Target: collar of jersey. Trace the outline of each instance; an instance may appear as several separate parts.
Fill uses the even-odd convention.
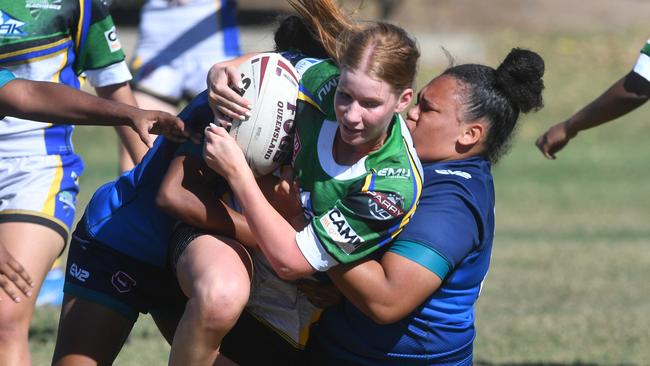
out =
[[[367,156],[365,156],[354,164],[350,166],[337,164],[333,156],[333,145],[338,127],[338,123],[334,121],[325,120],[321,128],[318,139],[318,156],[319,162],[323,171],[336,180],[345,180],[357,178],[367,174],[365,163]]]

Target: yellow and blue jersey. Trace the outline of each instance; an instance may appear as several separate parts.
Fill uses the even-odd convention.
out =
[[[61,83],[76,88],[80,87],[80,76],[84,74],[95,88],[120,83],[130,80],[131,76],[124,61],[124,54],[116,34],[116,30],[105,3],[100,0],[64,0],[54,1],[0,0],[0,67],[7,68],[20,78]],[[71,138],[73,127],[68,125],[50,125],[22,119],[8,117],[0,120],[0,157],[60,154],[68,154],[73,153]]]

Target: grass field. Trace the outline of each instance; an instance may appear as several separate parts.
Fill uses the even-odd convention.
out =
[[[552,161],[545,160],[532,143],[551,124],[558,122],[595,97],[630,69],[647,34],[644,29],[623,29],[612,33],[531,34],[503,31],[483,37],[486,62],[495,66],[512,46],[522,46],[540,52],[547,62],[545,108],[538,113],[524,118],[511,152],[494,170],[497,190],[497,226],[492,265],[477,307],[476,363],[486,365],[641,365],[650,363],[650,287],[647,276],[650,265],[650,151],[647,134],[648,105],[613,123],[583,133]],[[116,137],[108,130],[80,127],[76,134],[76,145],[87,166],[82,183],[82,207],[97,186],[115,176]],[[168,349],[147,316],[140,319],[116,365],[165,365]],[[37,311],[30,334],[35,365],[47,364],[51,357],[59,309],[42,308]],[[442,65],[423,65],[420,74],[421,82],[440,71]]]

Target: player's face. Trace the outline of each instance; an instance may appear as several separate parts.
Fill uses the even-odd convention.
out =
[[[463,108],[461,96],[460,84],[452,77],[443,75],[434,79],[419,92],[415,104],[407,114],[407,124],[411,132],[415,148],[421,161],[430,162],[454,159],[457,155],[457,143],[462,131],[461,113]]]
[[[356,151],[366,154],[375,150],[382,146],[387,136],[387,131],[394,114],[404,109],[410,100],[403,104],[404,93],[398,96],[387,82],[373,78],[364,72],[359,70],[343,69],[340,78],[334,101],[336,114],[339,127],[339,136],[342,143],[349,145]]]

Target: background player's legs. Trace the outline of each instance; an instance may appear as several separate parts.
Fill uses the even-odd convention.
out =
[[[31,320],[37,295],[44,278],[56,258],[64,247],[64,241],[60,234],[45,226],[30,223],[14,222],[0,223],[0,242],[8,251],[26,270],[31,277],[35,284],[31,297],[27,297],[20,293],[21,303],[16,303],[0,290],[0,365],[27,365],[31,364],[28,342],[29,325]]]
[[[170,365],[212,365],[218,354],[218,348],[224,336],[235,324],[248,299],[250,289],[251,269],[250,257],[244,248],[238,243],[230,239],[216,237],[208,235],[202,235],[192,241],[182,254],[176,266],[179,283],[183,291],[189,298],[186,307],[175,334],[170,356]]]
[[[115,360],[134,324],[134,320],[127,318],[123,315],[103,305],[85,300],[66,293],[64,297],[64,302],[61,313],[57,338],[52,364],[59,366],[69,365],[80,366],[111,365]]]

